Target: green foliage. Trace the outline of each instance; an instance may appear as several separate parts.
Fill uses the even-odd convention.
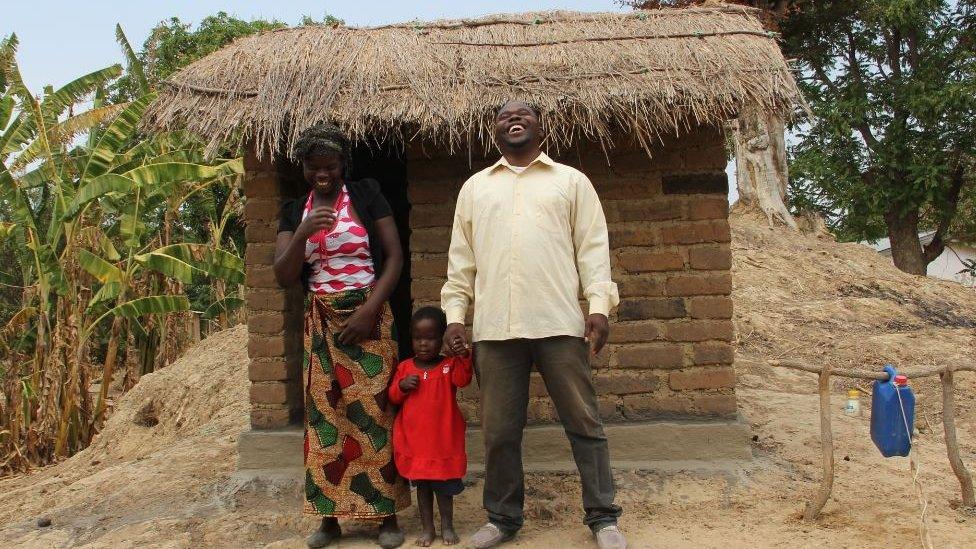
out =
[[[275,20],[264,20],[244,21],[221,11],[202,20],[196,29],[176,17],[160,22],[151,32],[144,44],[141,52],[129,54],[131,46],[124,46],[129,61],[138,60],[144,70],[143,74],[131,72],[119,80],[113,87],[113,100],[118,101],[139,97],[143,81],[149,88],[154,87],[179,69],[196,60],[223,47],[238,38],[259,32],[286,27],[285,23]]]
[[[815,116],[795,129],[800,142],[791,149],[791,194],[793,206],[820,211],[842,240],[871,239],[894,233],[912,234],[921,228],[938,229],[943,238],[967,224],[958,222],[959,217],[974,215],[962,207],[973,186],[972,160],[976,154],[976,126],[971,123],[976,112],[976,56],[976,18],[972,1],[951,2],[931,0],[870,0],[862,2],[813,2],[782,20],[785,51],[798,60],[802,87]]]

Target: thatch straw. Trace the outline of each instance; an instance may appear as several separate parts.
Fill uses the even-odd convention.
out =
[[[762,111],[790,112],[800,101],[799,91],[773,36],[764,30],[751,9],[727,7],[641,11],[626,14],[558,12],[495,16],[474,20],[400,24],[374,28],[308,27],[279,30],[243,38],[181,70],[164,84],[145,121],[150,129],[186,129],[207,138],[211,152],[227,141],[253,140],[260,153],[289,148],[300,131],[327,119],[345,128],[354,139],[428,140],[453,151],[472,142],[489,143],[494,110],[507,99],[524,99],[543,107],[550,145],[558,149],[585,137],[607,143],[616,132],[627,134],[646,146],[657,136],[697,124],[725,122],[747,103]]]

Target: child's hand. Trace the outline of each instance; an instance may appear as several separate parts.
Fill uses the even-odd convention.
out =
[[[408,375],[399,382],[399,387],[402,392],[407,393],[411,392],[417,388],[419,384],[420,379],[418,375]]]

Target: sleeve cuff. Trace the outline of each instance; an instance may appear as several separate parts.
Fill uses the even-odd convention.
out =
[[[456,323],[465,324],[465,319],[467,311],[465,306],[453,306],[445,308],[445,312],[448,324],[452,324]]]
[[[600,314],[609,317],[611,310],[619,304],[619,295],[617,285],[612,282],[598,285],[601,287],[592,287],[587,297],[589,304],[589,314]]]

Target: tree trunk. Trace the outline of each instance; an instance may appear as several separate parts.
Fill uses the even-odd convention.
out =
[[[894,265],[899,269],[907,273],[923,276],[927,274],[927,264],[923,255],[923,250],[918,237],[918,212],[916,208],[902,214],[897,204],[884,214],[890,242],[890,250]]]
[[[743,109],[738,118],[733,124],[733,133],[740,207],[747,207],[757,209],[765,214],[770,224],[777,220],[794,229],[798,228],[796,222],[785,204],[788,176],[785,145],[785,120],[781,115],[775,114],[762,115],[754,109]]]

